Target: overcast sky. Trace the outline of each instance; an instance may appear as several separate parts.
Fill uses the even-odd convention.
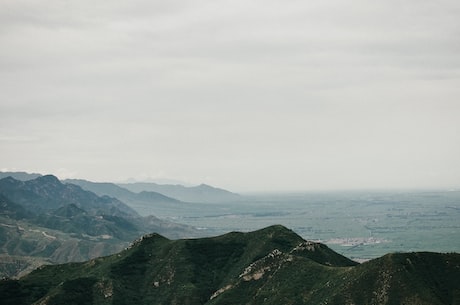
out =
[[[174,179],[193,184],[205,183],[239,192],[384,188],[460,188],[460,2],[456,0],[297,1],[253,0],[166,1],[146,0],[123,1],[55,0],[0,0],[0,170],[18,170],[55,174],[61,178],[81,178],[97,181],[122,181],[128,179]]]

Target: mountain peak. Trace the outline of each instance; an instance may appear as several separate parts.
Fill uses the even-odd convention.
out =
[[[56,176],[52,175],[43,175],[45,176],[41,176],[35,179],[34,180],[38,182],[54,184],[62,184],[58,178]]]
[[[460,254],[414,253],[392,255],[369,261],[364,264],[328,265],[315,259],[318,252],[329,253],[338,257],[337,253],[304,240],[285,227],[277,225],[244,234],[235,232],[211,238],[170,240],[156,234],[147,235],[121,253],[87,262],[43,267],[17,281],[5,280],[0,282],[0,297],[5,303],[22,305],[36,303],[73,303],[78,300],[86,304],[260,304],[367,304],[451,304],[460,288]],[[306,250],[285,251],[301,241]],[[316,249],[307,248],[314,244]]]
[[[152,183],[134,183],[129,184],[117,184],[120,186],[138,194],[143,191],[156,192],[175,199],[186,202],[213,203],[217,203],[232,202],[241,200],[241,196],[226,190],[208,185],[204,183],[196,186],[188,186],[167,184],[163,185]]]
[[[0,172],[0,179],[3,178],[10,176],[17,180],[24,181],[32,180],[37,178],[41,176],[41,174],[35,173],[29,173],[21,171],[22,172]]]
[[[0,179],[3,183],[10,184],[18,184],[23,182],[19,180],[14,178],[13,176],[7,176],[5,177],[1,179]]]

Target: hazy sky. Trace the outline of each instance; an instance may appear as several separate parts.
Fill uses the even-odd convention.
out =
[[[125,1],[53,0],[0,0],[0,169],[56,174],[61,178],[83,178],[96,181],[119,181],[127,179],[175,179],[194,184],[206,183],[235,191],[300,190],[367,188],[460,187],[460,0],[297,1],[253,0],[166,1],[144,0]]]

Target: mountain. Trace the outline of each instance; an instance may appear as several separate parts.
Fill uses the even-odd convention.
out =
[[[105,195],[117,198],[121,200],[127,199],[131,201],[142,200],[142,197],[136,197],[136,193],[149,192],[148,197],[154,197],[155,202],[165,203],[170,202],[175,199],[178,201],[188,202],[207,203],[229,202],[241,200],[241,195],[222,189],[203,184],[196,186],[190,187],[177,184],[164,184],[137,182],[131,183],[118,183],[120,184],[92,182],[80,179],[68,179],[63,182],[78,185],[84,189],[91,191],[100,196]],[[35,179],[43,175],[37,173],[15,172],[0,172],[0,179],[11,177],[15,180],[26,181]]]
[[[101,196],[109,196],[117,198],[123,201],[135,202],[138,201],[147,201],[153,204],[163,204],[180,203],[180,201],[166,196],[157,192],[152,191],[148,192],[144,191],[145,192],[136,193],[128,190],[115,184],[111,183],[92,182],[90,181],[79,179],[68,179],[63,182],[78,185],[84,189],[95,193]]]
[[[139,213],[144,216],[163,214],[161,211],[175,209],[182,209],[186,203],[176,199],[171,198],[157,192],[149,191],[144,191],[137,193],[128,190],[115,184],[111,183],[92,182],[90,181],[78,179],[69,179],[64,181],[65,183],[69,183],[77,185],[84,189],[95,193],[100,196],[107,196],[114,197],[124,202],[134,209]]]
[[[211,238],[171,240],[157,234],[150,234],[138,240],[125,250],[115,255],[94,259],[84,263],[76,263],[43,267],[18,280],[6,279],[0,282],[0,298],[3,304],[102,304],[252,304],[404,304],[460,304],[460,254],[420,253],[406,253],[390,254],[362,264],[358,264],[336,253],[323,244],[306,241],[293,232],[281,226],[274,226],[245,234],[234,232]]]
[[[100,197],[91,192],[85,191],[79,186],[71,184],[63,184],[54,175],[45,175],[32,180],[22,181],[17,180],[11,177],[0,179],[0,192],[14,202],[19,204],[36,213],[50,211],[67,204],[74,204],[94,214],[102,213],[112,215],[139,216],[134,210],[119,200],[106,196]]]
[[[24,181],[33,180],[43,175],[37,173],[17,172],[0,172],[0,179],[6,178],[7,177],[11,177],[17,180]]]
[[[0,216],[7,217],[13,219],[18,219],[29,218],[33,216],[33,213],[32,213],[28,211],[22,206],[13,202],[6,197],[2,194],[0,192]]]
[[[153,183],[127,183],[121,184],[118,185],[133,192],[151,191],[160,193],[165,195],[185,202],[208,203],[233,202],[242,200],[240,194],[233,193],[223,189],[217,188],[204,184],[192,187],[188,187],[181,185],[172,185],[168,184],[164,185]]]
[[[99,196],[76,185],[62,183],[55,176],[48,175],[25,181],[19,181],[10,176],[0,180],[0,276],[16,276],[36,265],[46,262],[51,263],[60,263],[74,261],[82,261],[99,256],[113,254],[127,246],[129,242],[147,233],[155,231],[172,238],[196,236],[202,236],[200,231],[184,225],[175,224],[152,216],[146,217],[139,216],[135,211],[120,200],[106,196]]]

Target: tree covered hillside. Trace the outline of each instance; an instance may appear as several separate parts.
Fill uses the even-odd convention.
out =
[[[334,252],[323,244],[306,241],[293,232],[281,226],[273,226],[249,233],[231,233],[211,238],[171,240],[157,234],[148,235],[132,244],[129,248],[115,255],[91,260],[87,262],[43,267],[18,280],[3,280],[0,285],[0,297],[5,304],[130,304],[327,304],[460,304],[460,254],[423,253],[391,254],[362,264],[358,264]]]

